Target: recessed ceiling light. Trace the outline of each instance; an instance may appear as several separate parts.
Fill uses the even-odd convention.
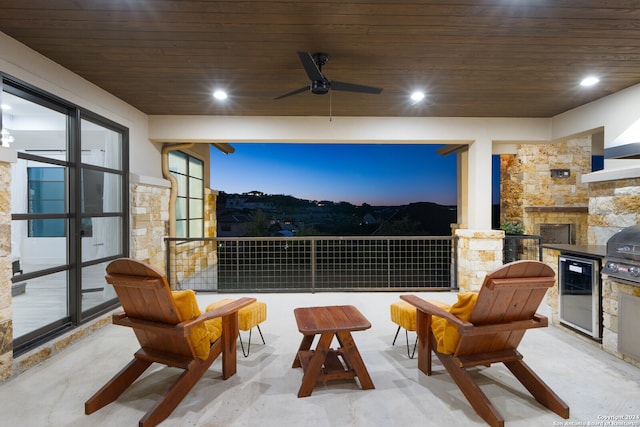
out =
[[[214,98],[215,98],[218,100],[223,100],[227,99],[228,96],[226,92],[221,90],[216,90],[213,94]]]
[[[581,87],[582,86],[587,87],[592,86],[598,83],[600,79],[594,76],[590,76],[585,78],[580,82]]]
[[[9,110],[12,108],[8,105],[6,104],[1,104],[1,107],[0,108],[3,110]]]
[[[416,91],[411,94],[411,100],[415,103],[422,101],[424,99],[425,95],[423,92],[420,91]]]

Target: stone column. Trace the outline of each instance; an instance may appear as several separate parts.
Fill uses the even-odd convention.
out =
[[[480,230],[458,229],[454,232],[458,239],[458,284],[460,291],[476,291],[480,289],[487,273],[492,271],[502,266],[504,230]]]
[[[554,325],[559,325],[559,298],[558,275],[558,257],[560,254],[559,250],[544,248],[543,251],[543,257],[542,261],[554,270],[555,274],[555,285],[547,291],[545,301],[551,310],[550,320]]]
[[[0,159],[0,381],[4,380],[11,376],[13,367],[13,332],[12,327],[11,264],[11,193],[10,189],[11,179],[11,164]]]

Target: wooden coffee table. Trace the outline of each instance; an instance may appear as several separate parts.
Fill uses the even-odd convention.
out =
[[[371,325],[367,319],[353,306],[327,306],[321,307],[297,308],[293,310],[299,331],[303,334],[303,338],[292,366],[294,368],[302,367],[304,372],[302,383],[298,393],[298,397],[310,396],[317,382],[322,381],[357,377],[363,390],[375,388],[350,332],[369,329]],[[335,335],[340,347],[334,350],[329,348]],[[315,350],[310,349],[316,335],[320,335]]]

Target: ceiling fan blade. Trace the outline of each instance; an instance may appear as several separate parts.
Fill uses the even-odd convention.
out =
[[[311,54],[307,52],[297,52],[299,56],[301,62],[310,80],[315,81],[320,80],[324,80],[325,78],[318,67]]]
[[[309,86],[306,86],[295,90],[279,96],[273,99],[276,100],[277,100],[294,95],[310,90]]]
[[[350,83],[335,81],[330,81],[330,87],[332,90],[343,91],[355,92],[373,94],[380,94],[383,89],[369,86]]]

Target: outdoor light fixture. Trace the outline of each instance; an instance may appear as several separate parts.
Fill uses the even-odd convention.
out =
[[[598,83],[600,79],[594,76],[589,76],[585,78],[579,84],[584,87],[589,87],[594,85]]]
[[[215,90],[213,94],[214,98],[218,100],[223,100],[227,99],[228,96],[226,92],[222,90]]]
[[[426,95],[422,92],[420,91],[416,91],[411,94],[411,101],[412,99],[413,103],[417,103],[423,100],[425,96]]]
[[[14,138],[10,133],[8,130],[3,128],[1,131],[0,135],[1,137],[0,138],[1,146],[9,148],[10,144],[14,142]]]

